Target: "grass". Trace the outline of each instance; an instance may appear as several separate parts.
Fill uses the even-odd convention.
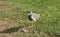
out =
[[[17,37],[50,37],[53,36],[53,37],[56,37],[56,35],[53,34],[57,34],[57,35],[60,35],[60,0],[0,0],[0,21],[2,21],[2,22],[0,22],[1,23],[1,27],[0,30],[4,30],[12,27],[16,27],[16,26],[25,26],[25,27],[28,27],[31,26],[33,24],[33,25],[36,25],[33,28],[35,29],[36,28],[36,30],[33,31],[36,32],[34,34],[32,32],[29,33],[28,31],[27,33],[21,32],[21,31],[18,31],[13,33],[10,33],[16,36],[15,37],[17,36]],[[41,16],[40,16],[40,19],[35,22],[32,23],[30,20],[28,20],[27,15],[29,10],[32,10],[33,12],[35,12],[35,13],[39,13]],[[47,34],[49,32],[49,33],[52,33],[52,35],[49,35]],[[8,22],[6,23],[6,22]],[[2,26],[2,25],[4,25]],[[4,27],[2,28],[2,27]],[[5,21],[5,22],[4,22]]]

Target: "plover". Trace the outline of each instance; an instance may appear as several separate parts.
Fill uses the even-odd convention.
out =
[[[33,11],[28,11],[28,16],[29,20],[34,21],[38,20],[40,18],[40,14],[34,13],[31,12]]]

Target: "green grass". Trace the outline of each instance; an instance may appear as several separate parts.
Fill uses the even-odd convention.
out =
[[[28,34],[31,34],[31,36],[35,37],[33,36],[37,37],[37,36],[40,37],[45,37],[46,33],[45,35],[45,32],[49,32],[53,34],[57,34],[60,35],[60,0],[6,0],[4,1],[0,1],[0,20],[3,21],[10,22],[8,23],[12,24],[13,27],[17,26],[21,26],[21,25],[25,26],[29,26],[33,24],[35,25],[34,28],[38,28],[34,31],[36,32],[37,30],[37,33],[34,33],[34,36],[33,34],[28,32],[26,33],[24,33],[20,31],[13,33],[11,34],[15,34],[17,36],[25,37],[29,37],[30,35]],[[39,20],[37,20],[37,21],[32,23],[29,19],[28,21],[27,15],[29,10],[33,10],[32,11],[41,15]],[[46,37],[48,37],[47,35]],[[39,35],[40,36],[38,36],[38,35]]]

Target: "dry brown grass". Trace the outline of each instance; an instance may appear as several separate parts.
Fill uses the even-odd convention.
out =
[[[0,0],[1,1],[7,1],[5,0]]]
[[[15,35],[11,34],[7,34],[3,33],[2,35],[0,32],[0,37],[17,37]]]

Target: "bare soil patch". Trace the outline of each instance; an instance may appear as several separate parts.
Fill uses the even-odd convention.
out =
[[[7,1],[5,0],[0,0],[1,1]]]
[[[0,34],[0,37],[14,37],[16,36],[12,34],[8,34],[2,33],[4,34]]]
[[[6,21],[0,21],[0,31],[1,31],[9,27],[10,25],[10,23]]]
[[[15,7],[17,8],[13,8],[11,9],[12,11],[21,12],[21,8],[19,7]]]
[[[2,4],[1,3],[0,8],[9,8],[11,7],[7,4]]]

